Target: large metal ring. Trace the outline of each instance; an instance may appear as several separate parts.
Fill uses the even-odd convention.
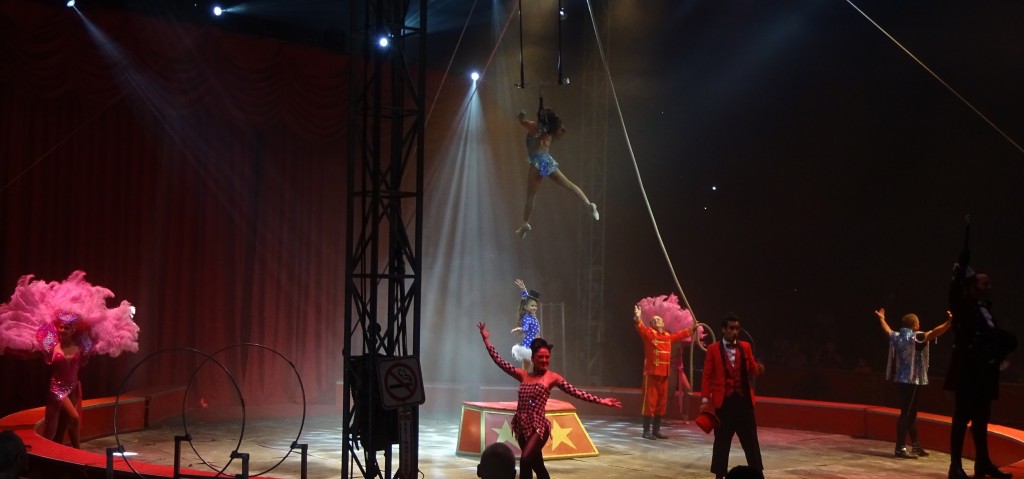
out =
[[[191,352],[205,357],[207,361],[211,361],[221,368],[228,377],[236,392],[242,408],[242,427],[236,448],[236,452],[241,445],[244,435],[245,413],[244,399],[237,382],[225,366],[210,355],[193,348],[169,348],[152,353],[137,364],[128,372],[116,396],[113,413],[113,430],[118,450],[124,451],[124,447],[121,442],[117,426],[117,415],[120,398],[134,373],[142,364],[159,355],[171,352]],[[146,478],[135,469],[128,457],[122,454],[122,458],[135,475],[141,478]],[[193,373],[192,378],[189,383],[190,387],[199,369],[198,367]],[[217,474],[222,475],[229,465],[230,461]],[[182,408],[182,421],[185,422],[185,404]],[[197,452],[202,462],[208,464]],[[187,391],[183,397],[187,399]]]
[[[694,342],[702,351],[707,351],[707,345],[716,341],[716,337],[712,329],[708,324],[699,322],[697,322],[698,328],[693,332],[696,336]],[[710,342],[705,344],[705,342],[701,340],[702,337],[699,329],[703,329],[708,336],[710,336]]]
[[[259,348],[272,353],[284,360],[292,369],[298,381],[301,394],[303,411],[297,434],[293,443],[298,443],[303,430],[307,409],[307,402],[303,383],[300,375],[294,363],[287,357],[272,348],[256,343],[241,343],[234,345],[225,347],[211,354],[211,358],[231,349],[245,347]],[[278,462],[261,472],[249,475],[252,477],[257,477],[265,474],[273,470],[279,466],[289,457],[293,450],[290,447],[288,451]],[[234,459],[232,458],[225,467],[226,468]],[[185,392],[186,399],[188,395],[188,391]],[[195,452],[195,447],[189,442]],[[204,366],[200,365],[197,371]],[[191,388],[191,381],[189,386]]]

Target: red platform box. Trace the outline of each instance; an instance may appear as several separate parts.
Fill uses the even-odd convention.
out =
[[[456,454],[462,456],[479,456],[487,445],[497,442],[505,442],[518,456],[521,452],[513,435],[510,424],[518,402],[463,402]],[[573,405],[565,401],[550,399],[547,404],[545,412],[546,416],[552,423],[551,436],[542,450],[543,457],[547,460],[597,456],[599,453],[579,418]]]

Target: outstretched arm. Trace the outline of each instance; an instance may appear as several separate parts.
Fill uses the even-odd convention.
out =
[[[615,398],[602,398],[580,389],[567,382],[564,378],[561,378],[554,384],[560,389],[572,396],[582,400],[611,407],[616,407],[621,408],[621,402]]]
[[[690,337],[693,333],[696,328],[696,323],[694,325],[688,328],[680,330],[675,333],[671,334],[667,339],[671,342],[676,342],[681,341]]]
[[[893,331],[888,325],[885,319],[885,312],[884,308],[880,308],[873,313],[878,317],[881,326],[883,330],[887,335],[891,335]]]
[[[936,339],[947,332],[952,325],[952,312],[947,310],[947,320],[943,323],[930,331],[927,332],[925,336],[925,341],[929,341],[933,339]]]
[[[494,363],[509,375],[521,381],[525,374],[523,370],[516,368],[502,358],[496,350],[489,340],[489,332],[486,328],[485,323],[481,322],[478,325],[482,339],[486,348]]]

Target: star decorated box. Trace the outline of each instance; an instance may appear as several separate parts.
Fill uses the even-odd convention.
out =
[[[511,402],[463,402],[457,449],[456,454],[462,456],[479,456],[487,445],[497,442],[505,442],[518,456],[521,452],[513,435],[510,424],[518,402]],[[545,415],[552,423],[551,436],[541,451],[545,460],[597,456],[598,452],[579,418],[573,405],[564,401],[552,399],[547,402]]]

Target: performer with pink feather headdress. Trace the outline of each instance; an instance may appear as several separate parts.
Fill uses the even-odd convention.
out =
[[[44,427],[44,437],[61,444],[65,430],[73,447],[80,448],[79,427],[82,403],[82,387],[77,373],[93,354],[104,354],[115,358],[124,351],[137,352],[139,328],[133,319],[135,308],[127,301],[122,301],[116,308],[107,308],[106,300],[115,296],[109,289],[91,284],[84,279],[86,272],[78,270],[61,282],[32,281],[32,274],[21,277],[9,302],[0,304],[0,354],[24,358],[39,356],[51,367],[51,376]]]
[[[661,433],[661,419],[666,411],[668,391],[668,372],[671,359],[672,343],[690,339],[696,328],[696,324],[690,312],[680,306],[675,295],[642,298],[634,307],[634,321],[637,331],[644,343],[645,355],[643,374],[643,400],[642,404],[643,426],[643,439],[666,439],[669,437]]]

